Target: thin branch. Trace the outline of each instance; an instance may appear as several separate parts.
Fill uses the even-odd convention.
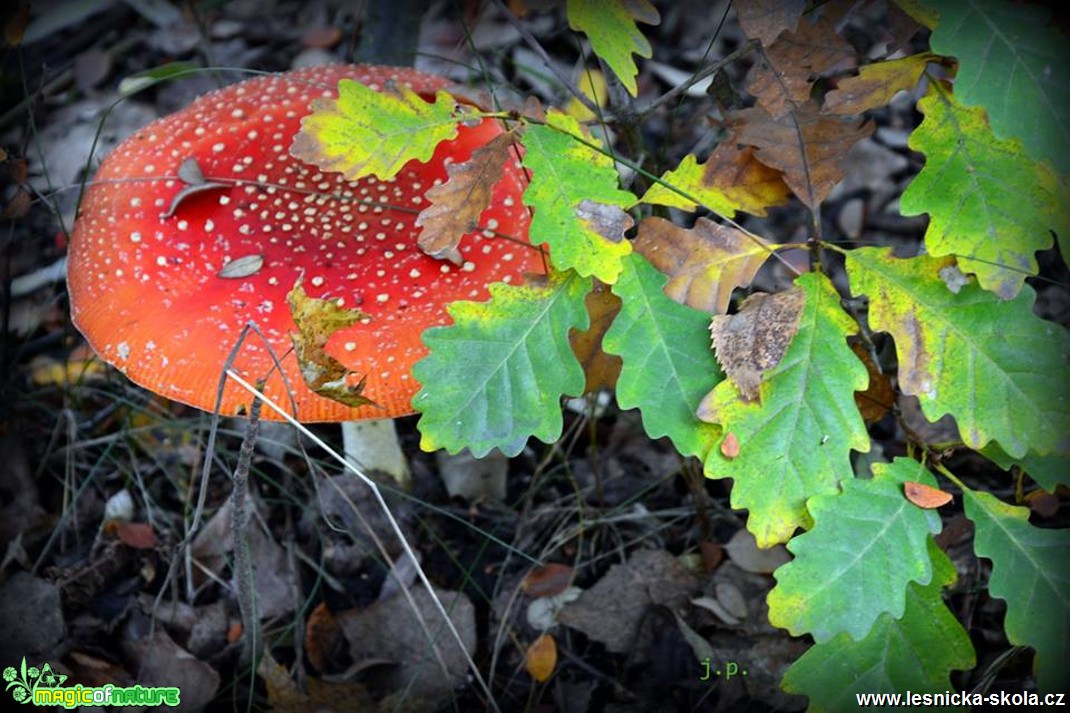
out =
[[[518,31],[525,41],[540,57],[554,75],[571,94],[597,117],[601,112],[600,107],[579,89],[569,78],[564,75],[551,59],[539,42],[524,25],[505,5],[501,0],[494,0],[513,27]]]
[[[761,44],[756,40],[752,40],[717,61],[702,68],[686,81],[671,89],[663,95],[636,109],[634,113],[638,117],[644,117],[658,108],[678,98],[689,89],[717,72],[724,67],[757,48]],[[611,114],[605,117],[605,121],[610,122],[621,120],[620,116]]]

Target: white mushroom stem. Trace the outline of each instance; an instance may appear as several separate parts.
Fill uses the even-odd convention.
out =
[[[402,490],[407,491],[411,489],[411,476],[407,461],[401,449],[393,419],[380,419],[342,422],[343,448],[347,459],[367,472],[379,471],[390,475]]]

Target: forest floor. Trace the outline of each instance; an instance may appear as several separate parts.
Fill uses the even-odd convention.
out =
[[[250,546],[260,620],[254,670],[243,659],[245,633],[233,587],[230,491],[246,422],[212,415],[151,395],[93,357],[70,320],[62,264],[82,185],[102,157],[132,132],[250,69],[271,72],[353,58],[363,30],[359,2],[283,0],[171,3],[95,0],[72,6],[37,2],[21,44],[4,48],[2,142],[4,282],[36,274],[41,284],[18,290],[4,306],[0,444],[0,669],[27,659],[84,685],[179,685],[185,706],[224,710],[481,710],[487,703],[368,487],[287,425],[264,424],[252,463]],[[636,412],[619,410],[608,391],[566,403],[564,434],[556,444],[531,443],[512,460],[495,452],[483,460],[420,451],[415,416],[399,420],[398,428],[413,476],[412,492],[387,497],[394,514],[501,710],[593,711],[802,710],[807,699],[780,691],[782,673],[813,643],[769,625],[765,602],[774,569],[791,557],[783,545],[760,551],[745,527],[746,513],[730,508],[731,482],[704,478],[700,462],[679,457],[668,441],[648,439]],[[844,157],[845,180],[825,199],[821,213],[826,240],[891,245],[905,255],[919,250],[927,218],[900,216],[895,201],[923,163],[906,140],[919,121],[914,91],[873,114],[877,129]],[[464,83],[481,76],[552,105],[567,104],[569,97],[497,3],[439,2],[423,15],[416,66]],[[978,668],[953,677],[959,689],[1021,690],[1029,682],[1031,656],[1006,642],[1002,602],[985,595],[986,568],[970,555],[971,524],[952,506],[938,542],[961,570],[947,603],[967,628],[978,654]],[[640,60],[638,104],[657,97],[747,41],[726,2],[661,2],[661,24],[640,26],[655,50],[652,61]],[[749,63],[743,60],[649,116],[638,139],[656,173],[690,153],[708,152],[719,138],[720,102],[746,102],[741,90]],[[906,400],[869,427],[876,446],[855,468],[908,453],[905,423],[928,442],[957,441],[953,422],[926,423],[915,403]],[[534,9],[520,20],[566,77],[596,64],[560,9]],[[863,56],[874,56],[896,30],[879,2],[844,20],[843,34]],[[798,203],[743,222],[746,227],[779,243],[807,239],[807,213]],[[958,469],[1004,497],[1015,498],[1014,480],[974,453],[949,454]],[[1056,257],[1041,254],[1042,268],[1065,285],[1040,284],[1040,313],[1066,320],[1066,278]],[[133,75],[170,63],[223,69],[161,82],[123,98]],[[524,664],[547,654],[533,645],[544,630],[551,632],[557,660],[554,677],[540,682]],[[750,288],[771,290],[786,284],[784,270],[769,265]],[[1066,518],[1057,500],[1036,503],[1035,518]],[[338,427],[317,423],[310,431],[338,449]],[[909,33],[906,47],[925,48],[926,33]]]

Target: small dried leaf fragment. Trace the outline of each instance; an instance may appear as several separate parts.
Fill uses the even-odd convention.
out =
[[[151,525],[146,523],[134,522],[118,522],[116,528],[116,533],[119,539],[126,545],[131,548],[148,550],[154,548],[156,544],[156,537]]]
[[[805,0],[748,0],[735,4],[739,24],[747,37],[759,39],[765,47],[771,46],[785,30],[795,31],[806,5]]]
[[[864,391],[855,393],[855,401],[865,422],[870,423],[878,421],[888,413],[891,407],[895,403],[896,395],[889,376],[881,372],[864,346],[859,341],[851,344],[853,350],[865,364],[869,375],[869,387]]]
[[[721,453],[728,459],[733,459],[739,455],[740,451],[740,444],[737,436],[733,433],[729,432],[725,436],[720,446]]]
[[[350,326],[366,316],[358,310],[344,309],[332,301],[308,297],[299,281],[286,297],[298,332],[291,332],[291,338],[302,375],[307,385],[317,394],[352,407],[378,404],[362,394],[366,382],[364,377],[353,383],[355,374],[325,351],[326,343],[336,331]]]
[[[661,180],[693,197],[706,207],[726,217],[734,217],[737,210],[764,217],[768,207],[787,204],[791,194],[780,173],[757,160],[752,147],[739,147],[734,141],[723,141],[710,155],[705,163],[699,165],[694,155],[685,156],[677,168],[663,173]],[[655,183],[643,196],[642,202],[672,206],[687,211],[694,211],[697,205],[664,185]]]
[[[782,172],[786,183],[803,203],[813,210],[821,203],[835,184],[844,177],[840,162],[854,143],[869,136],[875,127],[871,121],[861,124],[857,120],[821,115],[815,102],[809,100],[796,111],[776,119],[760,107],[751,107],[730,115],[729,122],[736,131],[736,141],[756,147],[758,160]]]
[[[760,386],[763,374],[779,364],[798,328],[799,320],[805,301],[805,294],[800,287],[794,287],[776,294],[755,293],[744,301],[738,313],[726,316],[722,315],[714,316],[711,322],[711,333],[717,358],[729,379],[737,386],[744,400],[750,402],[759,400]]]
[[[843,115],[856,115],[868,110],[887,105],[898,91],[908,90],[916,85],[928,62],[935,60],[935,55],[928,53],[922,53],[898,59],[872,63],[861,67],[857,76],[839,80],[837,88],[826,95],[823,109],[828,113]]]
[[[666,295],[679,303],[714,314],[724,314],[727,310],[733,288],[748,286],[774,248],[756,236],[750,236],[735,228],[721,225],[706,218],[698,218],[693,229],[682,228],[662,218],[648,217],[641,222],[634,248],[661,272],[670,278],[664,289]]]
[[[332,662],[341,651],[344,644],[344,636],[334,615],[325,602],[320,602],[309,615],[305,628],[305,650],[312,665],[320,672],[328,671]]]
[[[525,576],[521,584],[521,590],[528,595],[535,598],[547,597],[559,594],[567,589],[575,575],[574,570],[571,566],[558,563],[550,563],[533,569]]]
[[[250,254],[230,261],[223,266],[217,273],[218,277],[226,279],[238,279],[248,277],[258,273],[263,266],[264,258],[262,254]]]
[[[553,636],[547,633],[543,633],[528,647],[525,657],[525,668],[535,681],[542,683],[546,682],[552,675],[557,661],[557,647]]]
[[[925,509],[935,509],[951,502],[952,498],[951,494],[934,487],[921,483],[910,481],[904,482],[904,492],[908,500],[919,507]]]
[[[333,711],[339,709],[338,701],[345,700],[347,710],[366,711],[374,710],[376,706],[367,690],[362,685],[346,681],[340,682],[326,681],[309,677],[305,684],[306,691],[302,691],[290,675],[286,668],[273,659],[270,651],[265,650],[258,664],[257,673],[264,682],[271,710],[280,713],[307,713],[307,711]]]
[[[833,25],[823,18],[813,23],[804,19],[795,31],[785,33],[759,53],[759,59],[750,71],[747,90],[771,116],[778,118],[806,103],[809,99],[813,82],[823,73],[854,60],[855,52],[848,42],[835,33]]]
[[[414,223],[423,229],[418,238],[418,245],[427,255],[459,265],[463,262],[458,247],[462,236],[479,228],[478,219],[489,204],[494,186],[501,180],[514,138],[512,133],[502,133],[474,152],[469,160],[459,164],[452,163],[447,166],[448,180],[428,190],[425,196],[431,205],[420,212]]]

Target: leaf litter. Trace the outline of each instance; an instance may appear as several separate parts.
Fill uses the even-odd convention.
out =
[[[175,678],[165,682],[169,685],[181,679],[182,685],[194,690],[217,691],[218,679],[215,670],[230,676],[225,664],[221,666],[218,662],[227,656],[227,630],[236,623],[236,613],[224,593],[228,576],[227,561],[233,546],[229,531],[229,516],[220,504],[226,501],[220,497],[219,488],[213,484],[209,500],[217,517],[210,520],[203,537],[194,548],[197,599],[192,604],[167,598],[157,601],[155,588],[159,586],[169,552],[166,548],[178,539],[174,535],[181,532],[181,520],[175,520],[171,512],[180,513],[188,504],[181,498],[176,498],[163,484],[171,478],[187,487],[186,472],[190,462],[163,462],[171,457],[174,447],[171,435],[158,435],[155,427],[145,426],[144,432],[137,435],[138,446],[129,453],[132,457],[117,463],[122,467],[115,470],[149,486],[143,490],[133,489],[138,506],[135,517],[141,535],[132,542],[124,542],[122,534],[117,530],[103,533],[105,542],[89,547],[101,523],[103,500],[94,496],[94,490],[99,488],[105,497],[130,484],[119,480],[113,475],[102,477],[85,490],[83,497],[73,504],[67,527],[61,534],[65,543],[63,547],[43,554],[45,561],[51,563],[60,553],[68,561],[82,559],[78,566],[70,569],[66,573],[46,567],[36,578],[39,582],[58,581],[64,586],[54,588],[58,600],[62,594],[64,604],[52,603],[53,595],[43,595],[35,600],[37,609],[24,617],[33,624],[33,628],[45,634],[65,629],[55,626],[56,622],[66,625],[66,638],[62,645],[72,650],[62,663],[71,671],[76,671],[87,681],[97,675],[101,683],[111,681],[147,683],[148,679],[135,679],[134,674],[142,671],[174,673]],[[377,563],[374,548],[367,539],[358,547],[353,544],[354,532],[361,532],[361,522],[349,510],[349,505],[343,502],[331,507],[330,528],[323,524],[324,508],[314,505],[305,512],[291,509],[287,490],[277,490],[271,485],[260,483],[262,493],[278,499],[263,500],[259,506],[264,520],[253,528],[254,536],[253,548],[257,551],[256,560],[263,563],[261,569],[288,573],[276,581],[268,583],[260,580],[261,573],[258,568],[258,585],[263,584],[269,611],[282,611],[281,621],[286,624],[296,620],[293,610],[295,603],[301,603],[301,595],[295,601],[293,589],[295,583],[288,570],[292,544],[292,534],[281,526],[292,514],[297,513],[297,549],[300,557],[309,557],[310,564],[301,565],[303,574],[309,574],[324,586],[326,598],[320,600],[317,610],[338,613],[351,629],[355,626],[352,621],[361,619],[357,612],[366,609],[384,589],[382,573],[375,570],[383,564]],[[726,637],[723,622],[717,623],[704,618],[699,606],[668,596],[668,604],[660,603],[662,594],[658,594],[657,603],[652,595],[644,602],[645,609],[637,618],[630,613],[624,618],[635,628],[633,641],[640,642],[639,649],[629,654],[623,653],[616,656],[621,660],[626,660],[632,674],[649,674],[651,679],[657,678],[666,668],[688,671],[689,676],[700,660],[699,652],[718,660],[745,660],[751,663],[745,687],[739,680],[727,681],[719,688],[718,703],[723,708],[742,704],[758,698],[770,706],[791,710],[801,706],[799,697],[791,698],[778,689],[778,684],[788,664],[802,653],[802,649],[794,642],[768,628],[761,632],[747,630],[747,639],[734,634]],[[415,662],[413,670],[434,670],[418,668],[427,664],[426,658],[421,658],[427,651],[425,638],[422,650],[415,647],[393,655],[388,664],[386,657],[376,658],[375,652],[370,653],[361,648],[354,648],[343,636],[340,655],[337,649],[325,648],[330,654],[317,653],[317,659],[322,666],[313,666],[313,676],[305,675],[302,662],[292,662],[282,657],[277,662],[269,651],[265,654],[259,676],[268,689],[267,699],[280,710],[307,710],[308,706],[326,703],[329,699],[319,694],[325,686],[340,686],[331,690],[342,692],[356,700],[366,701],[361,692],[367,690],[360,687],[346,688],[349,684],[332,684],[318,676],[327,670],[336,675],[345,668],[338,666],[338,657],[358,667],[360,676],[370,672],[381,674],[378,668],[390,668],[396,665],[405,665],[402,659],[409,658]],[[731,593],[734,589],[742,594],[744,602],[753,605],[765,598],[762,589],[752,589],[736,574],[728,575],[737,566],[748,566],[767,573],[773,571],[789,557],[781,546],[766,551],[756,547],[752,536],[737,525],[725,521],[714,528],[723,538],[704,531],[699,541],[706,544],[724,543],[724,551],[728,553],[727,561],[713,564],[713,576],[702,576],[692,571],[690,575],[700,587],[690,590],[692,597],[711,597],[728,614],[740,622],[740,626],[747,626],[748,621],[764,621],[764,612],[750,608],[744,616],[739,606],[739,597]],[[784,173],[784,181],[809,204],[818,201],[823,192],[837,180],[838,172],[829,170],[836,162],[835,155],[843,153],[841,145],[828,158],[814,146],[809,146],[790,160],[777,155],[777,149],[753,132],[747,133],[744,126],[735,124],[736,134],[721,146],[732,146],[738,153],[741,143],[743,153],[747,156],[745,164],[755,168],[755,164],[770,171],[770,177]],[[451,502],[452,514],[475,523],[497,526],[509,521],[502,513],[513,514],[501,505],[517,494],[517,481],[531,475],[515,461],[509,461],[507,479],[495,475],[495,487],[455,492],[456,498]],[[42,522],[38,516],[44,512],[55,512],[54,503],[36,487],[42,481],[19,476],[17,492],[21,502],[32,500],[30,513],[34,516],[11,522],[14,532],[5,554],[5,576],[10,574],[11,569],[19,566],[29,569],[33,564],[32,559],[40,550]],[[803,3],[745,3],[742,20],[748,35],[761,38],[768,49],[792,33],[800,33],[799,22],[810,22],[809,18],[801,16]],[[89,131],[74,137],[81,123],[96,129],[96,118],[88,104],[81,108],[76,122],[69,116],[61,121],[46,121],[46,127],[53,133],[43,134],[42,144],[48,151],[45,163],[58,168],[56,175],[62,177],[60,182],[75,183],[79,174],[83,171],[88,150],[80,153],[83,158],[76,158],[71,151],[67,161],[55,151],[65,144],[57,138],[70,136],[69,146],[89,144]],[[694,65],[686,47],[680,47],[665,55],[660,52],[665,38],[694,29],[696,25],[715,22],[716,18],[700,22],[693,16],[682,26],[678,19],[688,10],[672,8],[665,11],[662,24],[658,26],[644,26],[638,29],[650,39],[659,38],[654,46],[659,48],[659,59],[684,69],[689,74]],[[888,171],[883,171],[882,186],[857,184],[848,186],[854,195],[863,201],[862,220],[858,235],[885,244],[889,243],[902,244],[910,240],[892,232],[881,232],[884,228],[874,231],[874,226],[870,221],[874,215],[878,215],[883,205],[870,200],[875,190],[894,194],[899,179],[887,176]],[[590,565],[586,558],[600,553],[594,550],[581,550],[575,568],[569,567],[569,579],[574,578],[583,588],[591,610],[589,615],[593,621],[599,615],[595,611],[599,598],[590,594],[600,583],[610,579],[611,573],[616,580],[620,566],[607,567],[604,560],[595,559]],[[615,535],[618,531],[641,537],[658,537],[641,524],[672,510],[665,507],[679,504],[666,498],[671,489],[662,487],[655,490],[654,499],[637,500],[634,520],[625,520],[623,525],[615,524],[610,527]],[[552,532],[552,516],[558,501],[536,500],[531,511],[524,514],[514,523],[520,542],[531,542]],[[86,438],[108,434],[108,428],[115,428],[122,422],[123,414],[98,401],[89,401],[96,406],[105,406],[98,415],[92,407],[85,410],[86,421],[80,423]],[[584,476],[583,492],[587,499],[583,505],[584,509],[596,507],[599,502],[598,470],[600,462],[584,452],[569,465],[577,466],[582,463],[587,469]],[[450,559],[459,552],[467,556],[465,545],[473,539],[485,544],[480,536],[473,537],[471,530],[451,529],[451,519],[435,520],[435,534],[448,533],[449,553],[441,553],[443,559]],[[255,13],[246,16],[236,2],[234,7],[223,8],[220,12],[238,19],[237,23],[228,34],[230,38],[254,46],[256,32],[264,33],[263,27],[253,32]],[[294,458],[295,448],[269,457],[263,452],[261,466],[271,475],[288,474],[290,469],[301,469]],[[689,150],[696,145],[700,130],[705,128],[704,122],[695,121],[696,130],[676,131],[672,151],[678,155],[694,155],[700,160],[706,153],[690,154]],[[502,561],[508,561],[508,556],[503,553],[501,558],[493,561],[477,560],[471,563],[471,568],[465,570],[465,577],[471,576],[482,585],[487,584],[486,576],[497,577]],[[587,680],[574,680],[566,676],[561,676],[559,671],[552,680],[554,685],[576,693],[576,701],[587,700],[598,685]],[[784,236],[790,234],[792,215],[789,209],[783,212],[772,211],[765,218],[774,230],[757,230],[758,223],[746,222],[747,227],[763,235],[772,235],[785,228]],[[872,100],[864,92],[885,90],[882,86],[873,89],[851,82],[849,78],[831,84],[846,94],[840,95],[853,101],[865,103]],[[374,627],[390,632],[390,621],[384,622],[381,618],[369,617],[356,628],[358,637],[366,636],[375,641]],[[128,102],[131,112],[125,112],[122,105],[116,110],[117,126],[124,126],[128,117],[133,127],[143,125],[144,121],[135,110],[144,111],[145,105],[138,106]],[[655,572],[669,572],[668,579],[673,581],[680,570],[667,563],[674,557],[667,552],[656,548],[658,564],[649,568]],[[641,102],[649,93],[649,85],[656,81],[640,59],[636,78]],[[569,636],[575,637],[581,629],[555,624],[552,615],[548,620],[544,617],[537,620],[545,624],[547,620],[556,628],[551,635],[556,642],[567,641]],[[679,538],[680,531],[688,528],[680,528],[663,540],[654,540],[656,547],[664,544],[674,552],[681,546],[685,549],[692,540]],[[129,643],[121,649],[107,650],[106,640],[98,635],[102,627],[112,627],[115,639],[126,637]],[[904,117],[893,115],[890,119],[894,126],[882,123],[887,119],[878,118],[886,136],[896,131],[906,135]],[[178,409],[167,416],[176,420],[188,432],[195,432],[195,420],[189,419],[189,413]],[[652,655],[654,651],[687,652],[689,648],[691,652],[683,658],[667,657],[673,664],[657,668],[658,656]],[[602,238],[622,234],[620,214],[616,214],[616,225],[611,221],[602,221],[608,230],[594,230],[595,234],[603,232]],[[547,16],[536,13],[529,26],[538,30],[540,38],[545,38],[546,29],[553,26],[546,23]],[[620,634],[608,626],[598,627],[597,622],[588,622],[591,631],[612,641]],[[439,467],[435,461],[417,454],[412,457],[425,473],[434,473]],[[610,470],[626,472],[636,467],[634,462],[614,452],[616,462]],[[145,622],[144,617],[154,617],[163,630],[161,634],[146,636],[142,626]],[[520,670],[523,648],[515,650],[502,648],[509,664]],[[799,161],[804,164],[811,161],[819,168],[808,186],[802,176]],[[889,152],[906,165],[905,151],[902,146],[884,143],[879,133],[880,147],[893,149]],[[242,256],[237,256],[239,260],[231,270],[236,270],[239,277],[243,270],[255,270],[255,256],[248,262],[240,262]],[[436,497],[441,487],[437,482],[429,486],[425,479],[422,496]],[[187,448],[193,455],[192,461],[204,456],[200,441],[194,440]],[[992,617],[1003,617],[1002,609],[993,613],[992,604],[980,603],[981,612]],[[153,549],[140,547],[149,541],[139,537],[150,531],[158,538]],[[306,502],[318,503],[314,495],[309,496],[306,485],[298,482],[295,489],[306,497]],[[821,132],[811,129],[801,135],[807,144],[815,144],[814,138]],[[617,608],[602,609],[601,617],[611,619],[622,614]],[[741,34],[729,24],[728,37],[737,42],[746,41]],[[412,533],[421,550],[432,551],[432,546],[422,539],[420,534]],[[866,75],[876,70],[875,63],[863,66],[858,78],[869,80]],[[125,59],[120,51],[113,58],[113,71],[124,66]],[[539,633],[525,631],[525,637],[519,641],[525,645],[537,640]],[[435,693],[442,701],[456,695],[454,691],[443,688]],[[53,462],[42,458],[43,467],[50,476],[63,471],[53,470]],[[835,209],[835,201],[841,200],[831,191],[823,207]],[[848,174],[857,173],[851,161],[865,160],[853,157],[842,165]],[[773,580],[765,574],[753,574],[767,589]],[[925,423],[923,415],[915,406],[912,424]],[[615,583],[613,588],[608,588],[603,591],[629,596],[633,593],[622,590]],[[41,177],[40,166],[31,163],[32,177],[36,183]],[[732,80],[739,86],[745,86],[743,74],[737,69]],[[308,543],[323,537],[324,547],[321,553]],[[402,427],[402,434],[411,441],[416,437],[410,426]],[[643,574],[631,573],[633,581],[644,585],[648,583]],[[460,609],[466,609],[471,605],[466,605],[454,595],[446,594],[447,599],[458,602]],[[210,36],[216,50],[222,49],[221,42],[227,38]],[[698,645],[694,638],[688,638],[688,630],[706,643],[705,647],[693,648]],[[70,376],[48,382],[51,388],[60,383],[69,383]],[[361,516],[369,518],[373,510],[360,504]],[[42,107],[42,118],[54,119],[58,112],[46,113],[47,107]],[[377,612],[392,615],[393,610],[384,605],[378,605]],[[709,485],[722,500],[726,499],[715,482]],[[89,536],[79,550],[73,545],[88,532]],[[546,82],[546,91],[551,96],[555,88],[553,82]],[[644,482],[642,477],[632,477],[632,485],[640,486]],[[7,588],[15,578],[10,578],[5,586],[4,602],[9,600]],[[36,455],[41,448],[39,444],[31,444],[27,445]],[[114,465],[106,452],[99,462]],[[576,652],[561,646],[565,656],[576,656]],[[805,104],[800,115],[804,122],[809,121]],[[35,184],[40,191],[47,191],[47,185],[43,181]],[[153,522],[150,530],[144,529],[142,521],[148,519]],[[618,424],[617,429],[622,433],[628,433],[627,424]],[[630,439],[624,438],[624,442],[639,441],[637,434],[633,431]],[[562,498],[568,497],[550,487],[549,493]],[[137,57],[138,63],[143,59],[154,62],[154,55],[148,53],[145,58]],[[771,561],[761,563],[761,555],[773,555]],[[492,581],[504,583],[511,581],[506,575]],[[658,629],[670,630],[665,636],[655,636]],[[75,455],[75,462],[80,466],[86,465],[79,455]],[[52,240],[55,229],[41,232]],[[28,216],[33,220],[38,206],[33,206]],[[78,91],[102,92],[91,87],[84,87]],[[358,655],[366,667],[362,668],[354,662]],[[47,648],[54,639],[47,637],[42,647]],[[275,648],[275,655],[286,651],[286,646]],[[38,428],[27,432],[47,433],[47,429]],[[392,684],[388,684],[377,691],[380,696]],[[555,590],[563,585],[556,581],[550,587]],[[679,556],[678,563],[687,563],[686,556]],[[595,470],[591,470],[588,460],[595,460]],[[628,501],[626,497],[614,500],[614,504]],[[619,448],[620,438],[613,441],[613,448]],[[169,617],[163,613],[171,608],[175,613]],[[632,675],[631,680],[647,678],[642,675]],[[726,73],[722,72],[717,75],[718,80],[725,79]],[[951,433],[948,440],[957,440],[957,433]],[[744,286],[749,282],[740,278],[738,286]],[[988,517],[1006,517],[1005,513],[997,513]],[[1013,522],[1017,528],[1019,515],[1015,513]],[[145,53],[160,51],[146,46]],[[753,367],[759,374],[763,373],[759,364]],[[749,546],[740,544],[745,538],[749,538]],[[107,567],[103,566],[109,557],[113,564]],[[474,637],[476,633],[465,630],[465,635]],[[597,537],[607,530],[594,530]],[[106,132],[105,141],[111,142],[111,135]],[[574,51],[567,48],[555,47],[559,51]],[[282,69],[283,65],[275,66],[268,64],[269,68]],[[1006,547],[1007,543],[996,543],[995,547]],[[679,466],[681,462],[673,454],[674,462]],[[280,465],[285,466],[283,471],[273,470]],[[309,630],[316,629],[309,618]],[[697,159],[696,165],[700,170],[704,167]],[[477,605],[475,621],[480,622]],[[435,614],[431,612],[427,615],[433,622]],[[910,73],[918,66],[911,62]],[[73,208],[72,204],[66,207],[68,215]],[[585,694],[581,695],[584,684],[588,684]],[[849,121],[842,125],[849,129],[852,125]],[[388,676],[380,676],[378,680],[390,680]],[[149,407],[158,408],[158,403],[152,402]],[[135,469],[132,474],[128,472],[132,463]],[[714,28],[712,24],[707,29],[711,35]],[[452,642],[445,640],[443,646],[448,647]],[[622,676],[619,680],[628,681],[630,677]],[[358,504],[361,498],[349,498]],[[688,508],[693,508],[694,504],[686,501]],[[723,302],[727,306],[729,297],[724,297]],[[132,601],[130,591],[135,592],[136,596]],[[865,133],[867,128],[863,125],[860,133]],[[481,647],[484,640],[480,634],[479,641]],[[604,453],[600,453],[599,458],[608,458]],[[876,29],[865,31],[880,34]],[[637,559],[634,553],[628,562]],[[193,38],[199,36],[195,32],[189,35]],[[326,640],[327,634],[317,634]],[[646,449],[654,452],[655,445]],[[687,107],[682,105],[681,110],[687,112]],[[795,6],[799,11],[792,16]],[[439,28],[448,26],[439,22]],[[709,178],[708,170],[702,175]],[[762,12],[775,14],[762,16]],[[89,610],[93,612],[93,618],[88,615]],[[781,186],[782,195],[787,190]],[[576,466],[576,473],[583,469]],[[108,86],[102,82],[96,86]],[[929,437],[923,436],[920,440],[924,441]],[[502,484],[506,492],[502,496]],[[770,200],[766,205],[775,205]],[[239,29],[247,23],[245,30]],[[524,551],[535,551],[526,547]],[[134,587],[124,591],[123,587]],[[541,597],[546,601],[552,597]],[[93,586],[79,586],[87,583]],[[329,599],[331,606],[325,606]],[[561,63],[567,68],[569,63]],[[805,82],[810,82],[808,74]],[[138,586],[144,590],[137,592]],[[314,636],[310,641],[318,641]],[[174,661],[182,661],[179,666]],[[745,449],[746,442],[740,445]],[[655,477],[665,478],[664,474]],[[234,20],[225,18],[229,23]],[[288,503],[283,507],[280,502]],[[480,19],[480,25],[486,24]],[[760,207],[760,201],[754,205]],[[442,46],[449,47],[448,42]],[[739,141],[736,145],[733,138]]]

